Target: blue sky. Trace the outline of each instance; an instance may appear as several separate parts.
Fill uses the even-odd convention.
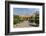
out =
[[[31,15],[37,11],[39,11],[39,8],[13,8],[13,15],[22,15],[27,16]]]

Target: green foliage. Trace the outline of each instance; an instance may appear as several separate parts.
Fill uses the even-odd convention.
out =
[[[35,20],[35,23],[39,24],[39,20]]]
[[[35,23],[39,24],[39,14],[36,14],[35,19]]]
[[[14,25],[23,21],[23,19],[22,21],[20,17],[16,15],[17,16],[12,17],[14,18],[13,23]]]
[[[34,23],[39,24],[39,14],[36,14],[35,12],[35,17],[31,16],[28,21],[31,23],[36,22]]]
[[[35,17],[33,16],[27,18],[26,17],[26,22],[27,20],[31,23],[35,22],[35,23],[39,24],[39,14],[35,13]],[[17,16],[19,15],[14,15],[13,19],[14,18],[13,22],[14,24],[14,25],[18,23],[23,22],[25,18],[21,20],[21,17]],[[29,18],[29,20],[27,19]]]

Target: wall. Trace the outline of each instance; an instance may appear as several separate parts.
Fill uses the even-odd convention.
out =
[[[5,33],[5,2],[4,2],[5,0],[0,0],[0,34],[1,36],[4,36],[4,33]],[[40,34],[23,34],[23,35],[14,35],[14,36],[46,36],[46,33],[40,33]],[[44,2],[45,3],[45,8],[46,8],[46,0],[13,0],[13,1]],[[46,10],[45,10],[45,18],[46,18]],[[46,24],[46,22],[45,23]],[[45,26],[46,27],[46,25]],[[46,28],[45,29],[46,30]],[[46,19],[45,20],[46,20]],[[46,31],[45,32],[46,32]],[[13,36],[13,35],[12,36]]]

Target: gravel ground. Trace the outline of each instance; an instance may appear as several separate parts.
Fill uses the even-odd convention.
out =
[[[28,27],[33,27],[31,26],[30,26],[28,21],[24,21],[24,22],[19,23],[13,26],[16,28]]]

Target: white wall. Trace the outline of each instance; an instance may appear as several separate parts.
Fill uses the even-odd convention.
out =
[[[0,0],[0,36],[4,36],[4,33],[5,33],[5,7],[4,4],[5,3],[4,0]],[[23,34],[23,35],[14,35],[14,36],[46,36],[46,33],[40,33],[40,34]],[[14,1],[27,1],[27,2],[43,2],[46,3],[46,0],[14,0]],[[46,18],[46,10],[45,10],[45,18]],[[46,8],[46,4],[45,4],[45,8]],[[46,22],[45,23],[46,24]],[[45,26],[46,27],[46,25]],[[45,20],[46,20],[46,19]],[[46,30],[46,29],[45,30]],[[46,32],[46,31],[45,31]]]

